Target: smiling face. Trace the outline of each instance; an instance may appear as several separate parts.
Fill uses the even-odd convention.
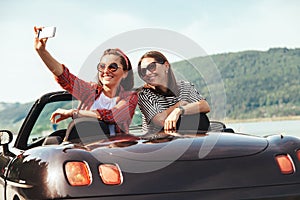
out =
[[[100,62],[100,65],[105,66],[102,70],[98,72],[99,75],[99,79],[102,84],[104,88],[107,87],[113,89],[117,88],[119,85],[122,79],[127,77],[128,72],[123,70],[123,65],[121,64],[121,60],[119,56],[111,54],[108,54],[103,56]],[[109,67],[112,63],[114,65],[113,63],[117,64],[118,68],[117,70],[113,72],[113,71],[109,69]]]
[[[148,65],[154,62],[155,62],[156,66],[156,68],[151,70],[146,70],[145,74],[143,78],[144,81],[153,86],[162,86],[167,87],[168,79],[168,69],[169,67],[166,63],[162,64],[158,63],[154,58],[145,57],[147,58],[143,58],[141,62],[141,69],[143,69],[147,68]]]

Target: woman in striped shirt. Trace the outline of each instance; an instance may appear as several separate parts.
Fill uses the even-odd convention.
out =
[[[200,94],[190,82],[184,81],[176,81],[175,77],[170,64],[165,56],[161,53],[157,51],[151,51],[144,54],[138,62],[138,71],[139,75],[146,83],[140,91],[138,95],[138,104],[142,113],[143,123],[143,132],[148,133],[155,133],[161,131],[162,127],[166,131],[172,131],[176,130],[177,123],[181,115],[191,115],[210,112],[210,108],[207,102]]]
[[[100,63],[97,65],[98,75],[97,73],[98,83],[87,82],[78,78],[69,71],[67,67],[55,60],[46,49],[46,44],[47,38],[43,39],[38,39],[38,33],[41,28],[34,27],[35,35],[35,41],[34,45],[37,52],[47,67],[54,75],[58,83],[66,90],[79,100],[82,101],[78,109],[64,110],[66,109],[59,109],[54,112],[51,117],[51,122],[56,123],[70,117],[84,116],[97,118],[109,124],[110,135],[125,133],[128,133],[130,124],[137,104],[137,93],[132,91],[134,83],[132,68],[130,61],[126,55],[119,49],[110,49],[106,50],[100,59]]]

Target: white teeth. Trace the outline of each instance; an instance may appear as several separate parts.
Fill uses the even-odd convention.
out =
[[[108,78],[106,77],[111,78],[114,76],[108,75],[104,75],[103,78]]]

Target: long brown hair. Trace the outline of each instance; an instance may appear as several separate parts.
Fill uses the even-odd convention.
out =
[[[111,55],[109,54],[115,55],[120,57],[121,61],[120,61],[123,67],[123,70],[128,72],[128,74],[126,78],[122,79],[122,82],[121,80],[120,84],[124,89],[128,91],[132,89],[134,85],[134,81],[132,67],[131,63],[129,59],[124,52],[117,48],[113,49],[109,49],[105,50],[103,54],[100,59],[100,60],[106,55]],[[99,73],[98,76],[98,82],[101,86],[102,84],[99,78]]]
[[[172,69],[170,64],[166,57],[161,53],[157,51],[150,51],[146,53],[140,58],[140,59],[138,63],[138,73],[140,77],[140,78],[144,80],[142,76],[141,75],[141,63],[144,58],[153,58],[156,62],[160,63],[164,63],[166,62],[169,64],[167,86],[169,91],[170,91],[175,95],[179,94],[178,93],[178,89],[175,76]],[[156,92],[162,93],[162,91],[158,88],[154,88],[158,91]]]

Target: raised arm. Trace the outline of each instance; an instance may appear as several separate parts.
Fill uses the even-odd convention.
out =
[[[61,63],[60,63],[52,57],[50,53],[46,50],[46,46],[47,38],[43,39],[39,39],[38,36],[38,32],[43,28],[41,27],[34,27],[35,38],[34,43],[34,47],[38,54],[41,58],[50,71],[56,76],[60,76],[63,72],[63,68]]]

